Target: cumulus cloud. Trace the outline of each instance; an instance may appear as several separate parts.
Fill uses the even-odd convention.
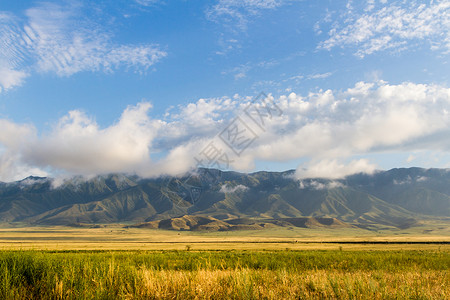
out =
[[[25,124],[17,124],[11,121],[0,118],[0,180],[7,181],[19,180],[31,175],[42,176],[46,176],[48,173],[38,167],[25,163],[23,160],[22,154],[28,143],[34,139],[36,135],[36,131],[33,125]]]
[[[363,9],[361,13],[357,13],[353,9],[349,9],[343,20],[338,20],[329,31],[329,38],[320,44],[319,48],[331,50],[330,49],[336,47],[341,47],[356,46],[355,56],[361,57],[389,49],[404,49],[425,41],[432,50],[441,50],[447,54],[450,50],[450,16],[449,12],[450,6],[450,1],[431,1],[427,4],[414,2],[396,1],[392,3],[388,4],[384,2],[376,5],[374,1],[369,1],[368,6]]]
[[[117,122],[103,129],[90,117],[80,111],[71,111],[64,117],[46,134],[39,134],[32,124],[17,124],[8,120],[0,119],[0,180],[7,180],[22,175],[38,175],[49,172],[89,175],[116,172],[136,173],[142,176],[175,175],[196,167],[211,167],[230,168],[242,171],[252,171],[256,161],[288,161],[300,159],[305,162],[298,166],[296,173],[297,178],[317,177],[336,178],[359,172],[372,173],[377,167],[376,163],[363,156],[380,153],[439,151],[445,154],[450,152],[450,89],[439,85],[406,83],[393,85],[383,81],[357,83],[352,87],[344,91],[322,90],[302,96],[292,93],[276,98],[271,95],[254,100],[250,97],[244,97],[201,99],[196,102],[168,110],[164,118],[153,118],[149,115],[151,104],[143,103],[127,107]]]
[[[391,151],[399,151],[432,150],[448,152],[449,140],[442,137],[449,136],[449,112],[450,96],[448,88],[432,85],[407,83],[393,85],[381,81],[373,83],[358,82],[354,87],[342,92],[328,90],[312,93],[305,97],[294,94],[280,97],[277,103],[284,112],[282,116],[273,120],[264,134],[260,136],[255,146],[240,157],[239,163],[244,165],[256,159],[278,161],[309,157],[310,161],[299,167],[297,174],[300,177],[316,176],[334,178],[357,172],[372,172],[376,167],[375,163],[362,159],[348,159],[358,155]]]
[[[70,76],[78,72],[91,71],[113,72],[115,69],[122,68],[143,72],[167,55],[158,45],[145,44],[141,45],[126,45],[114,43],[112,32],[104,27],[103,25],[83,16],[82,12],[84,8],[80,3],[61,5],[45,2],[26,10],[24,18],[17,16],[0,12],[0,89],[5,90],[20,85],[31,72],[53,73],[59,76]]]
[[[0,92],[5,91],[15,86],[17,86],[21,85],[24,80],[28,75],[26,72],[17,70],[11,69],[7,66],[6,66],[1,67],[0,65]]]
[[[132,172],[148,165],[150,161],[150,151],[149,147],[159,125],[148,118],[147,112],[151,107],[149,103],[141,103],[136,106],[127,108],[117,123],[102,130],[95,122],[80,111],[72,111],[66,116],[61,119],[51,134],[31,143],[28,148],[24,150],[24,156],[30,163],[44,167],[49,166],[58,169],[62,169],[77,174],[96,174],[100,169],[101,173],[116,172]]]
[[[342,178],[346,176],[351,174],[362,173],[373,173],[376,169],[376,165],[371,163],[366,159],[353,160],[347,163],[339,161],[335,159],[331,160],[327,159],[312,162],[306,166],[301,166],[296,170],[296,174],[298,178],[328,178],[333,179]]]
[[[21,155],[14,153],[10,151],[0,151],[0,181],[4,181],[8,182],[13,181],[17,181],[25,178],[31,175],[45,177],[50,175],[48,172],[38,167],[28,165],[22,161]]]

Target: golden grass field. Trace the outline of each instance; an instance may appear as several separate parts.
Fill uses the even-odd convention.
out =
[[[319,228],[315,229],[303,228],[277,229],[242,231],[209,232],[183,231],[175,231],[155,229],[126,228],[127,226],[114,224],[116,225],[105,225],[99,228],[57,226],[53,227],[28,227],[0,228],[0,250],[26,249],[43,250],[183,250],[188,246],[193,250],[228,250],[232,249],[243,250],[282,250],[289,249],[293,250],[310,249],[337,249],[341,247],[347,250],[387,250],[410,249],[449,249],[449,244],[396,244],[396,242],[450,242],[450,228],[444,225],[434,226],[432,230],[427,227],[412,228],[407,230],[380,230],[376,232],[356,228],[336,229],[329,229]],[[360,244],[360,242],[390,242],[393,244]]]
[[[326,229],[286,228],[266,230],[223,232],[195,232],[132,228],[116,224],[97,227],[0,227],[0,299],[450,299],[450,229],[444,224],[434,224],[406,230],[381,229],[376,232],[354,228],[340,229]],[[390,242],[382,244],[376,242]]]

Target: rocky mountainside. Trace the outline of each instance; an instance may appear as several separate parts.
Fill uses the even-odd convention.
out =
[[[147,179],[119,174],[99,176],[89,180],[74,178],[57,187],[51,178],[30,177],[14,183],[0,183],[0,223],[22,222],[31,224],[54,225],[117,223],[138,224],[153,228],[183,228],[187,230],[206,228],[214,228],[218,230],[231,230],[253,226],[270,226],[278,224],[304,224],[299,227],[323,226],[329,223],[338,226],[356,226],[366,228],[377,226],[390,226],[406,228],[423,219],[437,218],[450,220],[450,169],[432,169],[410,168],[377,172],[373,175],[357,174],[339,180],[313,179],[295,180],[293,171],[279,172],[259,172],[248,174],[207,169],[202,169],[182,177],[165,177]],[[178,223],[182,225],[169,225]]]

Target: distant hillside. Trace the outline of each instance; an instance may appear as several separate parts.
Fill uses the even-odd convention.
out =
[[[259,230],[277,227],[290,227],[313,228],[318,228],[322,227],[331,228],[345,228],[352,227],[351,225],[344,223],[334,218],[315,218],[311,217],[293,218],[269,219],[259,219],[237,218],[226,220],[220,220],[212,217],[192,216],[183,216],[176,218],[171,218],[162,220],[147,222],[133,226],[139,228],[164,229],[172,230],[203,231],[224,231],[247,230]]]
[[[91,224],[114,223],[140,224],[147,227],[190,230],[233,230],[241,228],[260,229],[266,226],[297,226],[303,222],[301,227],[322,226],[356,226],[368,229],[383,226],[406,228],[424,219],[450,219],[450,169],[431,169],[409,168],[379,172],[373,175],[358,174],[339,180],[315,179],[295,180],[293,171],[279,172],[259,172],[248,174],[207,169],[203,169],[180,178],[166,177],[147,179],[119,174],[96,177],[87,181],[80,178],[74,178],[55,188],[52,187],[52,179],[32,177],[14,183],[0,183],[0,223],[20,222],[39,225],[65,225],[85,223]]]

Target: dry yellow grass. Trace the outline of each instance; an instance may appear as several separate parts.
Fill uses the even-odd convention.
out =
[[[138,272],[138,284],[142,287],[136,295],[128,295],[128,299],[141,298],[160,298],[171,299],[175,298],[204,299],[223,299],[235,297],[242,299],[296,299],[327,298],[352,299],[404,299],[412,297],[427,299],[450,299],[450,292],[447,286],[450,278],[448,272],[411,272],[403,273],[369,272],[345,272],[329,270],[306,271],[300,274],[283,271],[253,270],[202,270],[194,272],[178,271],[156,271],[143,269]]]
[[[407,299],[450,299],[449,251],[337,251],[157,251],[0,251],[0,299],[211,299]]]
[[[54,299],[252,299],[401,299],[409,298],[424,299],[450,299],[450,275],[448,271],[450,244],[401,244],[393,242],[415,242],[450,241],[445,228],[438,234],[423,234],[421,230],[374,232],[353,228],[344,230],[298,229],[227,232],[183,232],[129,228],[115,225],[99,228],[42,227],[0,228],[0,275],[0,299],[29,299],[33,298]],[[391,244],[357,244],[362,241],[391,242]],[[65,250],[124,250],[128,251],[69,251]],[[128,250],[184,250],[180,251],[132,251]],[[230,251],[206,251],[202,250],[234,250]],[[40,250],[38,251],[7,251],[18,250]],[[341,242],[355,242],[347,245]]]
[[[232,249],[249,250],[283,250],[287,248],[292,250],[313,249],[337,249],[341,246],[346,250],[390,250],[413,249],[435,250],[440,249],[450,249],[450,245],[424,244],[347,244],[343,245],[322,243],[326,242],[359,242],[364,241],[377,242],[381,241],[398,242],[428,242],[443,241],[450,242],[450,237],[444,230],[441,235],[410,233],[404,231],[392,232],[375,232],[359,229],[332,230],[310,229],[251,231],[227,232],[181,232],[162,230],[130,228],[124,228],[118,225],[112,225],[102,228],[39,227],[7,228],[0,228],[0,249],[6,250],[19,249],[64,250],[92,250],[96,249],[111,250],[184,250],[188,244],[193,250],[228,250]]]

